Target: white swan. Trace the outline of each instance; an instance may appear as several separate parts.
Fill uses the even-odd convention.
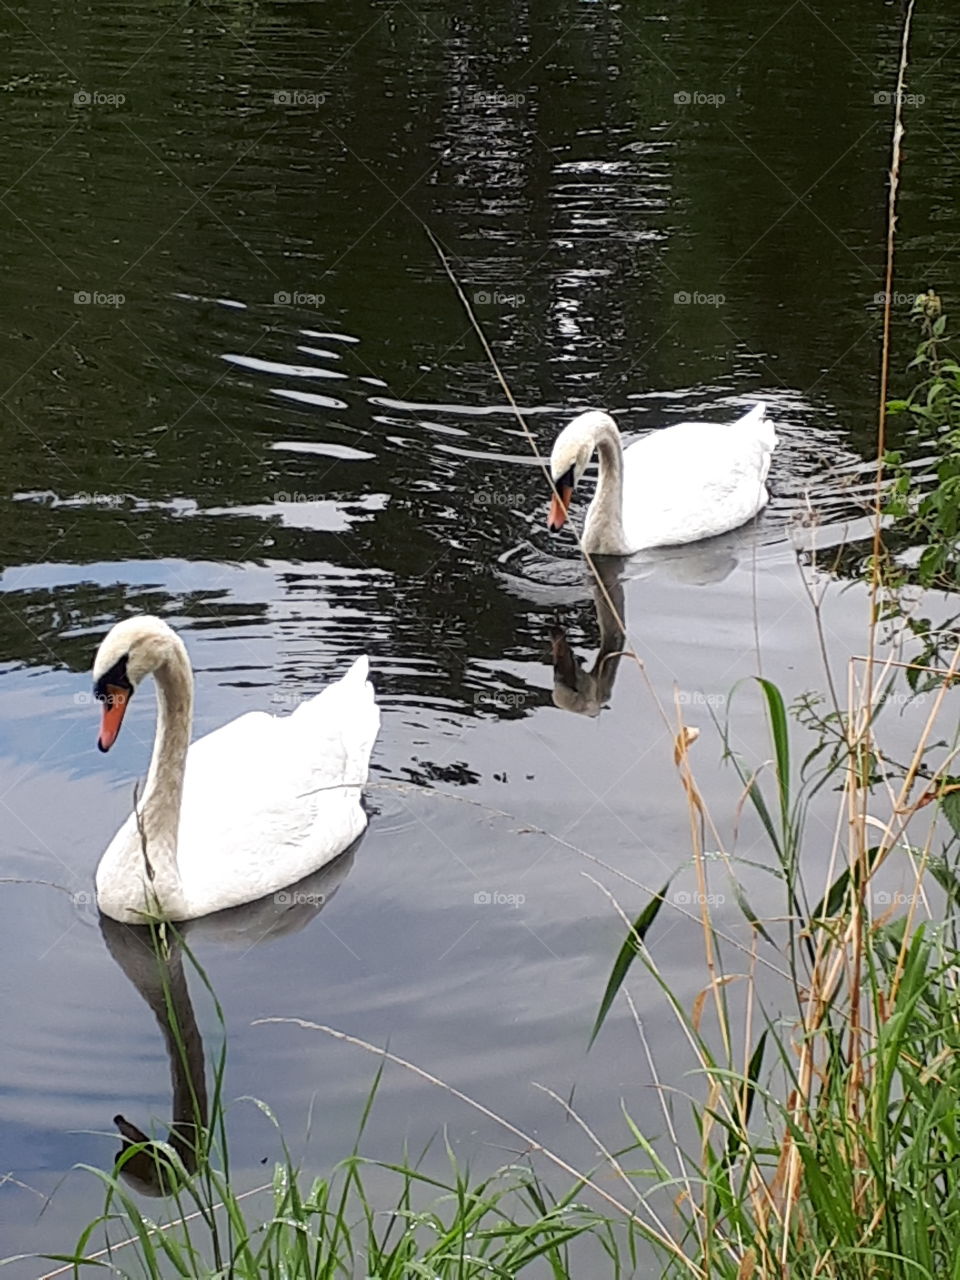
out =
[[[657,430],[623,450],[618,429],[612,418],[602,411],[587,411],[566,426],[555,442],[551,456],[551,474],[555,490],[547,523],[554,533],[563,526],[574,490],[596,449],[599,455],[599,476],[595,495],[587,511],[582,538],[582,549],[589,554],[627,555],[645,548],[682,544],[724,533],[748,521],[766,505],[769,497],[765,483],[777,437],[773,423],[766,416],[764,404],[758,402],[748,414],[732,424],[684,423]]]
[[[118,736],[128,701],[145,677],[153,673],[157,688],[158,712],[155,744],[142,800],[105,851],[96,873],[97,902],[105,914],[122,923],[141,923],[147,918],[187,920],[264,897],[294,883],[342,853],[367,825],[360,798],[380,720],[364,657],[358,658],[344,676],[282,718],[259,712],[248,712],[190,745],[194,680],[186,647],[163,620],[139,615],[116,624],[100,645],[93,668],[94,694],[104,705],[98,748],[107,752]]]

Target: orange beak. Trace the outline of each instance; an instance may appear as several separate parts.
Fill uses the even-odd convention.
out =
[[[573,492],[573,485],[558,484],[557,489],[551,500],[548,517],[548,527],[551,532],[558,532],[566,521],[568,510]]]
[[[129,697],[129,691],[118,686],[107,685],[107,696],[102,700],[103,708],[101,726],[98,742],[98,747],[101,752],[107,752],[114,743],[120,731]]]

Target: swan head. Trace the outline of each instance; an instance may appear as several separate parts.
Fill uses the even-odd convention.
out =
[[[93,668],[94,697],[104,705],[98,747],[103,752],[108,751],[118,736],[129,701],[139,684],[182,649],[182,643],[172,629],[161,619],[147,615],[140,615],[123,620],[112,628],[99,646]]]
[[[552,533],[559,531],[565,522],[575,489],[589,463],[595,448],[598,435],[610,430],[619,435],[615,422],[609,415],[601,411],[593,410],[581,414],[565,427],[555,441],[551,454],[550,471],[554,491],[548,515],[548,527]]]

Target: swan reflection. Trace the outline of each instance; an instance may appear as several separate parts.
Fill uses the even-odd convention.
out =
[[[593,562],[599,581],[593,579],[592,588],[600,639],[600,646],[592,668],[588,672],[570,647],[564,628],[556,624],[551,631],[552,657],[554,676],[553,701],[557,708],[592,717],[597,716],[610,698],[624,648],[624,592],[621,573],[625,560],[619,557],[596,557]]]
[[[167,1143],[178,1159],[172,1160],[163,1145],[152,1141],[138,1126],[119,1113],[113,1119],[123,1141],[114,1168],[129,1185],[144,1195],[155,1197],[175,1193],[185,1174],[196,1173],[209,1120],[204,1049],[185,974],[183,941],[193,950],[197,943],[214,941],[247,949],[301,930],[316,917],[350,871],[360,840],[338,858],[286,890],[264,899],[175,926],[146,927],[121,924],[101,914],[100,927],[108,951],[152,1011],[162,1033],[170,1067],[172,1090],[172,1116]]]
[[[599,572],[605,563],[615,564],[624,582],[640,582],[654,577],[687,585],[708,586],[721,582],[742,565],[749,567],[760,556],[781,543],[784,539],[763,537],[763,527],[755,523],[693,544],[646,549],[628,557],[595,556],[592,561]],[[540,607],[576,602],[584,598],[584,587],[593,580],[588,566],[574,559],[558,559],[541,551],[528,541],[518,544],[500,557],[500,581],[511,594]]]
[[[651,549],[633,558],[632,565],[639,570],[646,569],[648,574],[658,570],[679,583],[697,586],[706,586],[721,582],[735,570],[743,557],[756,553],[757,539],[749,536],[757,531],[750,525],[746,531],[741,529],[687,546]]]

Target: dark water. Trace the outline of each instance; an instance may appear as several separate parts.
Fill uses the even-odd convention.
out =
[[[532,1081],[569,1090],[608,1141],[621,1141],[620,1096],[655,1133],[663,1123],[628,1019],[611,1021],[603,1054],[582,1051],[621,926],[587,871],[638,908],[643,893],[531,829],[540,826],[655,888],[689,857],[688,826],[668,732],[637,669],[622,663],[605,713],[591,719],[554,706],[550,632],[558,620],[589,667],[598,636],[594,600],[570,539],[546,535],[544,481],[421,224],[442,241],[542,451],[578,405],[606,406],[629,433],[694,415],[728,420],[762,396],[781,430],[770,508],[758,524],[708,547],[636,558],[625,574],[625,617],[653,690],[704,729],[700,780],[732,842],[737,794],[710,722],[738,677],[763,668],[792,694],[823,684],[791,530],[812,508],[827,546],[856,531],[874,431],[886,169],[899,5],[637,3],[530,5],[246,3],[134,4],[15,4],[0,11],[7,58],[0,160],[0,330],[6,360],[0,414],[0,778],[3,969],[2,1173],[3,1251],[64,1248],[100,1202],[92,1178],[71,1173],[40,1219],[42,1200],[75,1162],[110,1163],[110,1119],[119,1109],[142,1125],[171,1113],[163,1042],[146,1004],[104,946],[90,898],[93,870],[145,767],[153,730],[149,698],[134,706],[122,750],[100,759],[87,673],[98,637],[119,617],[145,609],[165,616],[185,635],[197,672],[198,734],[252,708],[286,710],[366,650],[385,715],[374,780],[417,784],[498,810],[381,786],[370,791],[377,815],[334,899],[299,931],[254,949],[247,938],[197,940],[230,1022],[229,1096],[261,1095],[297,1137],[315,1100],[307,1163],[320,1171],[348,1152],[376,1061],[313,1032],[250,1023],[275,1014],[325,1021],[409,1057],[589,1165],[594,1155]],[[960,247],[958,130],[951,72],[960,19],[943,1],[919,9],[901,232],[900,288],[956,288]],[[392,1159],[448,1123],[458,1152],[488,1167],[508,1159],[505,1134],[411,1077],[388,1072],[369,1132],[369,1152]],[[658,956],[691,999],[703,981],[692,923],[679,912],[662,928]],[[276,1141],[251,1105],[232,1109],[238,1178],[255,1186]],[[635,992],[666,1074],[689,1064],[662,1001],[639,980]],[[832,593],[828,643],[841,655],[862,648],[864,596],[854,588]],[[760,704],[749,689],[738,696],[738,742],[758,760],[767,754]],[[763,846],[745,823],[736,852],[763,859]],[[901,302],[895,331],[910,338]]]

